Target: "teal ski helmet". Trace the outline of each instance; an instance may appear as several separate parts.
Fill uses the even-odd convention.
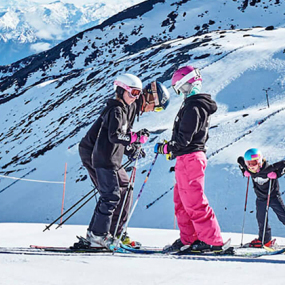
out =
[[[257,160],[258,164],[262,165],[263,156],[260,150],[256,148],[252,148],[248,150],[247,150],[244,155],[244,159],[247,166],[248,166],[248,162],[251,161]]]

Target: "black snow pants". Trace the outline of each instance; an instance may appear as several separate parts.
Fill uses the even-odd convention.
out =
[[[83,164],[86,168],[89,174],[91,180],[96,187],[99,191],[100,197],[90,222],[88,230],[95,232],[93,233],[102,235],[105,234],[108,228],[112,235],[114,234],[125,195],[127,191],[129,180],[128,176],[126,172],[123,167],[119,171],[108,170],[105,172],[113,178],[110,181],[110,188],[101,192],[96,172],[92,166],[91,157],[91,153],[83,148],[79,147],[79,153]],[[124,223],[127,221],[130,206],[132,203],[132,192],[129,194],[124,207],[118,229],[117,234],[118,236],[122,232]],[[106,223],[104,227],[100,227],[94,231],[94,222],[96,216],[98,216],[96,220],[98,220],[100,216],[106,222],[102,222],[102,224]],[[116,202],[109,204],[107,200],[113,198],[113,191],[114,193]],[[107,178],[103,175],[102,179],[101,177],[99,178],[103,181]],[[116,190],[119,184],[119,192]],[[115,177],[111,173],[115,172]],[[99,217],[97,213],[99,210]],[[101,210],[103,206],[104,210]],[[111,224],[109,219],[111,218]],[[105,184],[103,183],[103,188]]]
[[[95,235],[104,235],[109,232],[113,235],[116,227],[124,198],[127,191],[128,181],[128,177],[124,169],[120,169],[119,171],[109,169],[99,168],[95,168],[98,184],[98,188],[100,196],[90,223],[89,228]],[[120,234],[123,228],[123,224],[127,221],[130,203],[132,199],[131,192],[124,207],[122,215],[117,234]]]
[[[256,217],[258,222],[259,232],[259,240],[262,241],[264,226],[266,210],[267,200],[265,199],[257,198],[256,201]],[[284,203],[282,200],[281,196],[278,195],[274,197],[270,197],[269,208],[270,206],[275,213],[280,221],[285,225],[285,208]],[[268,216],[266,222],[267,222],[265,230],[265,234],[264,243],[266,243],[272,239],[271,232],[271,228],[268,222]]]

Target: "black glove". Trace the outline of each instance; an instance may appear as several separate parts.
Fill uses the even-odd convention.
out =
[[[150,135],[149,131],[145,128],[143,129],[142,129],[138,132],[136,133],[139,134],[142,136],[142,135],[147,136],[149,137]]]
[[[239,167],[243,175],[244,175],[244,172],[248,169],[244,168],[246,167],[244,159],[241,155],[240,157],[238,157],[237,161],[239,165]]]
[[[141,148],[140,147],[140,151],[136,151],[133,155],[129,157],[129,160],[135,161],[136,159],[140,160],[138,159],[145,158],[146,156],[146,155],[145,151]]]
[[[237,161],[240,166],[244,168],[245,164],[244,158],[241,156],[239,157],[238,157]]]
[[[129,160],[133,161],[136,160],[137,156],[139,156],[138,159],[143,158],[146,156],[146,155],[143,149],[141,148],[140,147],[140,151],[138,151],[140,144],[131,144],[125,147],[125,149],[124,154],[128,156]]]

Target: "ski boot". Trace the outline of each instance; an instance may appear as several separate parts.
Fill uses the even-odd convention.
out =
[[[234,254],[234,248],[230,247],[231,239],[227,240],[223,245],[218,246],[210,245],[202,241],[198,240],[195,241],[195,242],[190,245],[186,245],[180,249],[180,251],[176,254],[180,255],[187,254],[201,254],[206,253],[206,252],[220,255],[225,254],[230,254],[230,255]]]
[[[202,241],[198,240],[196,240],[190,247],[191,251],[196,252],[206,252],[213,251],[218,252],[223,250],[222,245],[220,246],[216,246],[210,245]]]
[[[81,237],[77,236],[78,240],[78,242],[74,243],[74,245],[69,248],[72,249],[88,249],[90,248],[90,244],[91,244],[88,240],[83,237],[79,236]]]
[[[130,237],[129,237],[127,233],[124,233],[122,236],[121,240],[122,244],[126,245],[133,248],[137,249],[141,248],[142,244],[141,243],[136,241],[132,241]],[[117,235],[117,239],[121,238],[120,237],[120,235]]]
[[[257,238],[253,240],[248,244],[248,247],[261,248],[262,246],[262,241],[261,241]],[[272,239],[274,240],[271,240],[266,243],[264,243],[264,246],[273,248],[275,244],[276,239]]]
[[[179,252],[182,247],[184,247],[184,245],[181,240],[180,238],[178,239],[171,245],[166,245],[163,249],[163,253],[172,253]]]

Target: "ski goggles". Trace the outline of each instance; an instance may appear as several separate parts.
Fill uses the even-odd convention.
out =
[[[246,161],[246,165],[249,167],[254,167],[258,165],[259,163],[259,161],[257,160],[252,160],[250,161]]]
[[[157,91],[157,86],[156,81],[152,82],[151,83],[151,90],[146,90],[146,93],[145,98],[146,104],[154,104],[153,111],[158,112],[159,112],[165,109],[164,108],[160,106],[160,104]]]
[[[118,86],[123,88],[124,89],[128,92],[129,92],[129,97],[133,98],[138,99],[142,92],[142,90],[138,88],[131,87],[119,81],[115,81],[114,84]]]
[[[187,82],[179,88],[180,89],[175,92],[179,95],[185,94],[183,95],[187,94],[190,94],[193,88],[193,85],[190,83]]]
[[[175,92],[179,95],[181,94],[180,88],[187,82],[190,84],[198,80],[202,80],[200,72],[198,69],[194,69],[194,70],[186,75],[175,83],[176,84],[172,86]],[[192,82],[188,82],[188,81],[192,80],[190,81]]]

